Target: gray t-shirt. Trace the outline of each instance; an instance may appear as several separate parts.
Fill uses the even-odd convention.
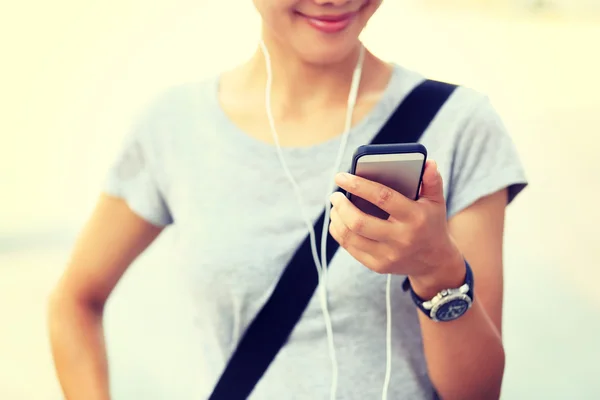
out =
[[[188,281],[197,311],[193,316],[199,342],[193,345],[202,349],[203,375],[198,377],[196,391],[202,399],[208,396],[244,330],[268,298],[282,270],[307,232],[291,187],[281,167],[274,147],[245,135],[224,113],[217,100],[218,77],[202,82],[177,86],[157,99],[138,122],[122,152],[109,172],[105,192],[125,199],[135,213],[156,225],[172,225],[176,237],[172,269]],[[451,97],[420,140],[428,149],[429,157],[437,161],[444,179],[449,218],[483,197],[508,187],[511,201],[525,185],[526,179],[516,150],[500,119],[486,97],[462,86]],[[330,265],[328,295],[339,369],[338,399],[380,399],[385,372],[386,348],[385,336],[386,322],[385,290],[386,277],[369,271],[341,248]],[[289,339],[253,393],[252,399],[324,399],[329,397],[331,369],[324,321],[319,302],[315,296]],[[397,276],[392,280],[393,338],[393,366],[389,399],[432,399],[433,389],[428,378],[416,308],[410,298],[401,288],[403,277]],[[339,137],[315,146],[284,149],[284,156],[303,193],[304,200],[314,221],[322,211],[324,198],[339,145]],[[424,77],[397,65],[391,80],[381,99],[368,116],[352,129],[341,170],[348,170],[355,147],[369,143],[398,104]]]

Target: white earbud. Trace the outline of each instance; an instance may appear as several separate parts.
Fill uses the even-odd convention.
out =
[[[293,189],[299,205],[302,217],[308,229],[312,254],[319,277],[319,298],[322,312],[324,317],[330,357],[332,365],[332,379],[330,395],[331,400],[336,398],[338,379],[338,368],[333,335],[333,330],[327,302],[327,260],[326,246],[330,217],[330,202],[329,198],[335,187],[334,176],[339,171],[343,158],[352,124],[352,120],[361,80],[365,52],[365,48],[361,45],[358,61],[354,71],[348,99],[344,131],[341,138],[340,145],[332,173],[331,184],[328,188],[325,200],[325,216],[321,239],[321,259],[319,256],[316,245],[316,235],[311,220],[308,215],[300,189],[286,163],[284,158],[272,113],[271,100],[273,77],[272,66],[269,52],[264,42],[260,41],[260,46],[266,62],[267,78],[265,93],[266,111],[268,120],[280,163]],[[390,277],[388,276],[386,292],[388,325],[387,330],[387,364],[383,398],[387,399],[387,391],[391,369],[391,334]]]

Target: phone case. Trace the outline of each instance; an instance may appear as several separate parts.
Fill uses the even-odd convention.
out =
[[[427,149],[422,144],[416,143],[401,143],[399,144],[365,145],[358,147],[354,154],[350,173],[355,175],[358,162],[360,158],[367,155],[388,154],[396,154],[419,153],[424,155],[423,167],[420,174],[418,187],[420,188],[424,171],[424,165],[427,158]],[[376,207],[378,209],[368,213],[383,219],[386,219],[390,216],[382,210]],[[346,195],[348,199],[353,200],[351,193],[347,192]],[[418,189],[414,200],[418,200]]]
[[[356,170],[356,165],[360,157],[367,155],[382,154],[392,154],[415,153],[420,153],[424,155],[427,160],[427,150],[425,146],[419,143],[400,143],[398,144],[365,145],[363,145],[358,147],[353,156],[351,171],[354,175]]]

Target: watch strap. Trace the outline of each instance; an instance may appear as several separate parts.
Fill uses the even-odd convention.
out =
[[[415,293],[411,285],[410,281],[407,276],[403,283],[402,287],[405,292],[409,291],[412,299],[415,304],[427,317],[431,318],[430,311],[423,306],[424,303],[433,299],[423,299]],[[468,292],[466,293],[472,300],[474,297],[474,279],[472,270],[468,262],[465,259],[465,278],[462,285],[467,284],[469,288]],[[451,288],[454,289],[459,289],[457,288]],[[452,289],[449,288],[445,290]]]

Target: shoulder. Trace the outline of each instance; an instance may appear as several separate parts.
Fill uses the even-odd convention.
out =
[[[504,127],[501,122],[501,118],[494,106],[489,96],[472,88],[463,86],[459,86],[446,104],[447,111],[455,115],[455,119],[460,121],[462,127],[461,132],[471,130],[476,127],[488,126],[492,128],[498,128],[503,131]]]
[[[217,77],[211,77],[202,80],[182,83],[170,86],[158,92],[147,101],[138,117],[138,122],[145,124],[149,124],[172,123],[176,121],[185,121],[199,113],[207,110],[214,100],[216,91]]]
[[[489,96],[473,88],[463,85],[458,82],[453,82],[445,81],[445,83],[451,84],[457,87],[440,112],[439,116],[446,117],[453,115],[455,120],[461,120],[465,122],[472,119],[482,118],[485,119],[489,117],[496,118],[497,115],[491,104]],[[394,63],[394,86],[393,90],[402,92],[406,95],[416,88],[429,78],[415,70],[410,69],[398,64]]]
[[[445,131],[450,135],[449,140],[453,141],[453,148],[460,150],[455,152],[456,157],[460,157],[468,152],[491,151],[495,148],[499,151],[506,147],[510,147],[512,152],[512,140],[504,122],[488,95],[471,88],[463,86],[459,86],[450,98],[439,116],[441,126],[451,126],[452,128]]]
[[[196,128],[197,122],[205,120],[209,116],[215,114],[211,111],[215,106],[217,77],[210,77],[202,80],[187,82],[169,86],[153,95],[140,107],[141,111],[133,118],[130,138],[136,141],[149,150],[157,151],[180,132],[188,131]]]
[[[425,133],[422,139],[434,150],[445,153],[446,157],[450,158],[453,165],[459,165],[466,159],[476,157],[479,161],[484,162],[485,157],[502,153],[508,158],[517,161],[518,157],[511,137],[502,118],[497,111],[488,95],[469,87],[458,86],[438,113]]]
[[[508,139],[508,133],[501,117],[497,111],[488,95],[473,88],[458,84],[456,88],[434,118],[422,139],[435,147],[443,147],[447,149],[459,147],[467,142],[478,141],[491,141],[500,139],[504,140]],[[423,78],[414,85],[416,87],[426,79],[416,73],[412,72],[412,79]],[[454,151],[454,155],[461,156]]]
[[[444,171],[448,201],[448,216],[455,215],[479,199],[508,187],[509,203],[528,184],[518,150],[502,119],[487,95],[469,87],[458,86],[432,122],[422,139],[425,145]]]
[[[479,125],[488,123],[493,125],[497,123],[500,118],[492,104],[488,95],[477,90],[454,82],[445,82],[457,86],[432,122],[431,128],[443,127],[447,134],[449,130],[459,134],[463,132],[465,127],[474,124]],[[409,69],[394,63],[394,69],[393,92],[401,96],[401,99],[405,98],[422,83],[426,81],[427,77],[417,71]]]
[[[526,186],[527,182],[518,151],[502,119],[489,96],[475,89],[462,85],[458,85],[433,119],[421,138],[422,142],[428,150],[429,156],[437,161],[444,178],[446,194],[448,198],[449,215],[454,215],[478,199],[503,188],[509,188],[509,202]],[[404,90],[407,94],[427,79],[417,72],[396,66],[396,73],[404,83]]]

